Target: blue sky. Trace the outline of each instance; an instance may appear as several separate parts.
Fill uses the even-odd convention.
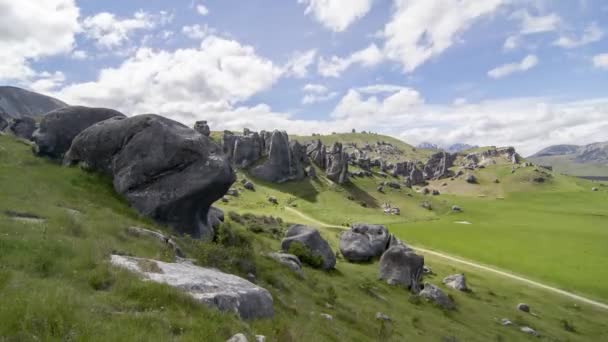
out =
[[[587,143],[608,138],[608,4],[600,0],[266,0],[104,1],[44,0],[26,3],[9,0],[0,0],[0,57],[0,83],[25,87],[77,104],[112,107],[131,115],[146,112],[155,112],[189,124],[202,118],[210,121],[213,129],[284,129],[294,133],[370,130],[395,136],[411,143],[426,141],[442,144],[462,142],[484,145],[514,145],[526,154],[553,143]]]

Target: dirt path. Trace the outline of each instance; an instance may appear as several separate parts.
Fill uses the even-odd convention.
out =
[[[427,254],[478,269],[484,271],[496,274],[552,292],[591,305],[607,310],[608,310],[608,304],[600,302],[557,288],[505,271],[499,270],[499,269],[469,261],[444,253],[423,248],[410,245],[409,246],[422,253]],[[324,227],[347,229],[344,227],[325,223],[315,219],[291,207],[284,207],[289,211],[317,225]]]

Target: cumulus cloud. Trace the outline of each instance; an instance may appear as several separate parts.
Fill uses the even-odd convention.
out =
[[[405,72],[411,72],[428,60],[439,55],[456,43],[462,33],[471,27],[474,23],[496,11],[507,0],[452,0],[448,1],[442,0],[395,0],[396,9],[391,20],[384,28],[385,45],[384,52],[389,59],[400,62]]]
[[[319,60],[318,67],[318,71],[322,76],[329,77],[338,77],[347,69],[353,65],[358,64],[367,67],[375,66],[383,61],[384,57],[381,50],[374,44],[372,44],[364,49],[358,51],[346,58],[342,58],[337,56],[333,56],[327,60],[322,57]]]
[[[564,35],[559,37],[556,41],[554,41],[553,45],[569,49],[575,48],[590,44],[598,41],[602,39],[604,35],[603,31],[596,23],[592,23],[586,27],[582,35],[578,38]]]
[[[298,52],[294,53],[287,63],[286,68],[285,66],[287,75],[293,76],[297,78],[305,78],[308,74],[308,69],[314,62],[317,52],[315,49],[304,52]]]
[[[215,30],[209,27],[207,24],[203,25],[195,24],[196,25],[186,26],[182,27],[182,33],[188,37],[192,39],[196,39],[199,40],[211,35],[215,34]]]
[[[347,94],[342,98],[332,113],[332,117],[337,118],[358,118],[373,117],[376,119],[388,118],[394,115],[398,115],[412,109],[412,107],[425,103],[422,97],[415,89],[403,87],[382,99],[375,96],[370,96],[366,98],[361,91],[354,89],[349,90]]]
[[[301,102],[305,105],[319,103],[328,101],[338,96],[338,92],[330,92],[326,86],[319,84],[306,84],[302,89],[305,94]]]
[[[327,28],[336,32],[340,32],[344,31],[353,23],[367,14],[371,8],[372,0],[349,0],[347,4],[342,0],[298,0],[298,3],[307,5],[306,6],[305,14],[312,14],[318,22],[319,22]]]
[[[43,72],[38,75],[38,79],[33,82],[29,85],[29,88],[35,91],[43,93],[47,93],[55,90],[62,85],[66,80],[65,76],[62,72],[58,71],[57,72],[51,73],[47,72]]]
[[[534,55],[527,55],[521,62],[505,64],[488,71],[488,76],[495,79],[499,79],[510,75],[514,73],[526,71],[534,67],[538,64],[538,58]]]
[[[200,4],[199,3],[196,7],[196,9],[197,13],[203,16],[205,16],[209,14],[209,10],[204,5]]]
[[[46,57],[70,53],[74,47],[75,35],[79,29],[78,19],[79,15],[79,10],[73,0],[53,0],[31,1],[0,0],[0,60],[0,80],[5,81],[13,80],[24,81],[36,76],[37,72],[31,68],[30,61]]]
[[[594,56],[593,59],[593,63],[596,68],[598,68],[608,70],[608,53],[603,53],[605,54],[599,54]]]
[[[504,43],[503,45],[503,49],[506,50],[512,50],[517,48],[521,43],[521,38],[517,35],[513,35],[506,38]]]
[[[87,37],[94,40],[99,48],[110,49],[121,46],[128,41],[131,34],[136,31],[141,30],[148,30],[155,27],[155,16],[143,11],[139,11],[134,14],[132,18],[117,18],[113,13],[103,12],[85,18],[82,23],[83,28]]]
[[[521,10],[513,14],[513,17],[521,20],[521,34],[525,35],[542,33],[554,31],[558,28],[562,21],[560,16],[554,13],[552,13],[545,15],[540,15],[536,16],[532,15],[526,10]]]
[[[229,110],[237,103],[271,87],[282,74],[282,69],[263,57],[258,56],[253,48],[232,40],[223,39],[215,36],[210,36],[201,42],[200,48],[182,49],[174,51],[156,51],[146,48],[139,49],[135,55],[127,59],[119,67],[102,69],[96,81],[69,85],[57,92],[57,96],[71,103],[115,108],[129,114],[150,112],[159,113],[183,122],[191,122],[199,115],[208,111]]]

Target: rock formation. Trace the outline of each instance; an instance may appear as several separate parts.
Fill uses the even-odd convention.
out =
[[[336,262],[336,258],[328,242],[322,238],[318,230],[302,225],[293,225],[288,229],[284,238],[281,243],[281,247],[283,251],[289,251],[292,244],[297,242],[305,248],[311,256],[321,258],[322,261],[320,267],[325,270],[334,269]],[[302,262],[306,262],[306,260],[301,260]],[[299,257],[303,257],[300,254]]]
[[[34,119],[30,117],[22,117],[20,118],[14,119],[10,121],[6,131],[22,139],[31,140],[33,134],[36,129],[36,123]]]
[[[46,114],[43,118],[38,129],[33,133],[33,140],[36,145],[34,150],[37,155],[44,156],[54,159],[62,159],[64,155],[69,149],[74,138],[85,129],[99,122],[114,117],[126,117],[121,113],[112,109],[100,108],[93,108],[78,106],[72,106],[59,109]]]
[[[452,172],[449,170],[453,165],[456,155],[444,152],[439,152],[432,155],[426,163],[423,170],[425,178],[428,179],[435,180],[450,177]]]
[[[303,161],[306,154],[303,146],[296,142],[290,144],[288,136],[286,132],[281,132],[275,130],[267,140],[267,133],[264,138],[267,151],[267,155],[266,159],[262,164],[255,167],[250,171],[252,175],[266,181],[276,183],[281,183],[292,180],[299,180],[305,177]]]
[[[159,261],[125,256],[111,255],[111,264],[135,273],[150,281],[169,285],[187,293],[199,302],[222,311],[233,313],[244,319],[271,318],[274,314],[272,295],[266,290],[242,278],[213,269],[196,266],[190,263],[167,263]]]
[[[357,262],[368,261],[374,257],[378,257],[384,253],[389,243],[390,237],[389,233],[386,227],[382,225],[360,224],[353,224],[350,230],[343,232],[340,236],[340,241],[339,245],[340,251],[346,260],[353,262]]]
[[[415,254],[413,250],[402,244],[396,244],[385,251],[380,260],[380,279],[384,280],[391,285],[400,285],[406,287],[413,293],[418,293],[420,290],[420,283],[422,278],[424,262],[424,257]]]
[[[329,179],[339,184],[342,184],[347,181],[348,173],[348,155],[343,151],[343,147],[341,143],[335,142],[329,151],[327,151],[326,162],[326,174]]]
[[[194,130],[207,137],[211,136],[210,135],[210,128],[206,121],[197,121],[194,126]]]
[[[224,214],[210,209],[211,204],[224,196],[236,177],[229,163],[223,155],[220,148],[208,138],[177,122],[157,115],[150,114],[124,118],[116,117],[98,123],[86,129],[75,138],[64,159],[67,164],[80,164],[89,169],[99,171],[112,177],[115,190],[126,198],[133,207],[143,214],[159,222],[173,227],[180,232],[203,238],[210,239],[214,236],[213,224],[218,222]]]

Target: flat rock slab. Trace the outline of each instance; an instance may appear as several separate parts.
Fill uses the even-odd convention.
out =
[[[223,311],[236,313],[243,319],[269,318],[274,315],[272,296],[268,291],[242,278],[213,269],[205,268],[187,263],[167,263],[155,260],[115,255],[111,255],[111,264],[141,275],[144,279],[164,284],[180,289],[193,297],[200,302]]]

